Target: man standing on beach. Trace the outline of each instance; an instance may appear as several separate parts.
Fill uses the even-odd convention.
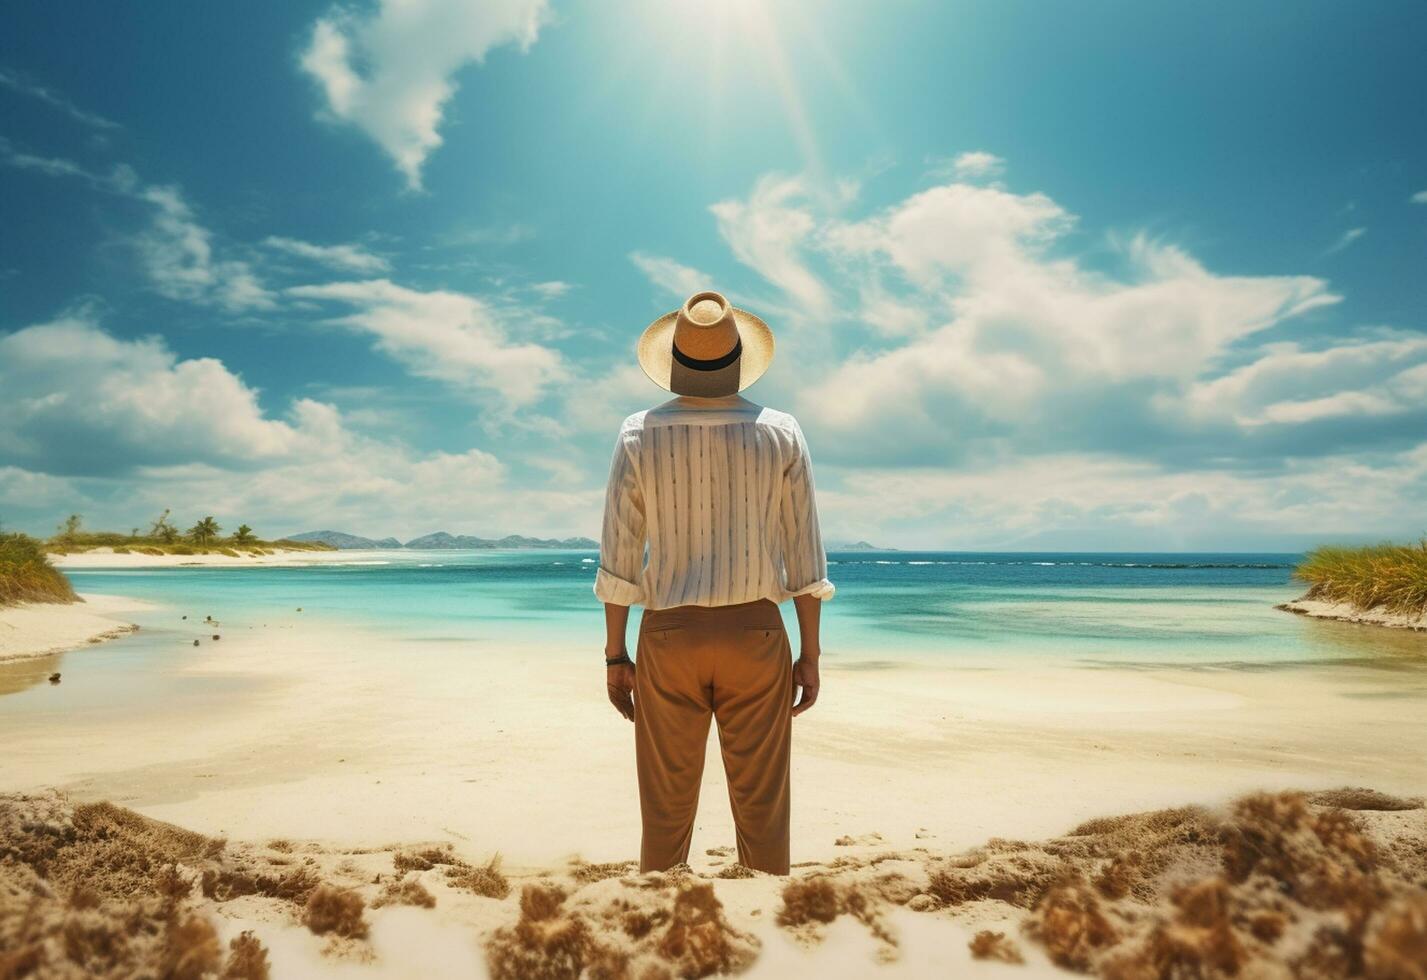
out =
[[[789,873],[791,719],[817,700],[820,603],[833,595],[818,525],[810,459],[801,429],[793,416],[757,405],[738,394],[766,371],[775,349],[771,331],[760,318],[735,308],[717,292],[702,292],[648,326],[637,344],[638,360],[651,380],[677,397],[625,419],[616,442],[607,490],[595,593],[605,606],[607,689],[616,710],[635,723],[636,762],[642,815],[641,871],[664,870],[688,859],[711,717],[717,721],[741,864],[778,875]],[[793,598],[800,631],[800,655],[795,664],[777,603]],[[642,603],[636,667],[625,646],[629,606]]]

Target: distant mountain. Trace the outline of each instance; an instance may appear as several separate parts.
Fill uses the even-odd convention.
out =
[[[854,543],[840,542],[825,542],[824,551],[895,551],[899,549],[888,547],[876,546],[864,540],[860,540]]]
[[[452,535],[444,531],[430,534],[407,541],[404,546],[409,549],[437,550],[470,549],[561,549],[590,550],[599,548],[598,542],[586,537],[575,537],[564,539],[547,539],[510,535],[497,539],[482,538],[468,535]]]
[[[454,535],[440,531],[409,540],[404,543],[393,537],[377,540],[334,530],[317,530],[287,536],[289,540],[304,542],[321,542],[343,550],[360,549],[465,550],[548,549],[597,550],[600,543],[587,537],[574,537],[563,539],[550,539],[511,535],[496,539],[464,535]],[[825,551],[896,551],[897,549],[878,546],[861,539],[854,543],[831,541],[825,543]]]
[[[342,550],[369,549],[472,550],[477,549],[547,549],[598,550],[598,542],[586,537],[575,537],[564,539],[546,539],[512,535],[494,539],[437,532],[413,539],[404,544],[392,536],[378,540],[333,530],[317,530],[287,536],[288,540],[303,542],[321,542]]]
[[[377,540],[331,530],[318,530],[288,536],[288,540],[303,542],[320,542],[342,550],[359,549],[396,549],[402,547],[401,542],[393,537]]]

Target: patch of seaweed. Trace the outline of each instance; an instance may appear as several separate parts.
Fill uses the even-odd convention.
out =
[[[486,865],[471,865],[464,862],[457,862],[446,869],[446,877],[452,885],[466,890],[478,895],[495,899],[505,899],[510,893],[511,889],[508,879],[500,870],[500,858],[497,854]]]
[[[612,878],[622,877],[631,873],[637,869],[637,863],[632,861],[593,863],[578,861],[572,865],[571,874],[575,881],[584,884],[588,884]]]
[[[321,885],[312,890],[308,898],[303,917],[304,924],[316,935],[333,934],[344,938],[355,939],[365,938],[368,933],[368,926],[363,916],[365,904],[361,896],[353,891],[326,885]]]
[[[810,939],[818,936],[817,927],[830,923],[842,914],[850,915],[866,926],[873,935],[890,950],[898,943],[881,915],[885,901],[883,889],[877,883],[857,879],[843,880],[828,875],[816,874],[787,882],[781,893],[782,904],[775,914],[775,921],[781,926],[801,933]]]
[[[434,908],[436,904],[435,896],[415,878],[411,878],[388,882],[372,904],[373,909],[391,905],[398,905],[429,908]]]
[[[1362,789],[1310,796],[1299,793],[1254,794],[1238,800],[1221,816],[1199,811],[1167,811],[1090,822],[1042,848],[1067,860],[1069,877],[1043,894],[1024,926],[1056,964],[1117,980],[1281,976],[1334,980],[1358,977],[1427,978],[1427,893],[1414,876],[1427,860],[1427,843],[1410,833],[1387,833],[1382,844],[1361,813],[1375,812],[1382,821],[1401,809],[1392,798]],[[1334,800],[1353,804],[1351,809],[1313,800]]]
[[[1315,792],[1306,796],[1306,802],[1319,806],[1336,807],[1341,809],[1359,811],[1377,811],[1392,812],[1421,809],[1425,806],[1421,799],[1406,799],[1385,794],[1368,788],[1352,787],[1345,787],[1339,789]]]
[[[1002,932],[982,930],[975,934],[968,944],[972,957],[979,960],[993,960],[1013,964],[1020,964],[1024,962],[1024,958],[1017,945]]]
[[[571,902],[564,888],[543,882],[525,886],[520,897],[520,919],[512,926],[497,930],[486,943],[487,963],[493,980],[562,980],[566,978],[695,977],[742,972],[757,955],[757,940],[731,927],[711,886],[699,881],[623,893],[629,896],[596,905]]]

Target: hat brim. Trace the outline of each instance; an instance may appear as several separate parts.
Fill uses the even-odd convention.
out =
[[[736,308],[730,308],[740,337],[742,350],[738,359],[727,371],[737,367],[737,387],[729,386],[729,392],[742,391],[758,380],[770,366],[774,354],[775,344],[772,331],[758,316]],[[675,365],[673,354],[673,336],[679,313],[677,309],[658,318],[645,329],[636,345],[637,358],[646,375],[659,387],[672,392],[690,394],[695,392],[679,392],[674,385]],[[681,365],[677,370],[688,373]]]

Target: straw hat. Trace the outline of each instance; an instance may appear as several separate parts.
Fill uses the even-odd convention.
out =
[[[660,387],[678,394],[710,397],[735,393],[753,384],[767,369],[774,354],[774,338],[768,326],[756,315],[732,307],[724,296],[711,290],[693,294],[680,309],[663,315],[645,329],[636,346],[638,359],[647,376]]]

